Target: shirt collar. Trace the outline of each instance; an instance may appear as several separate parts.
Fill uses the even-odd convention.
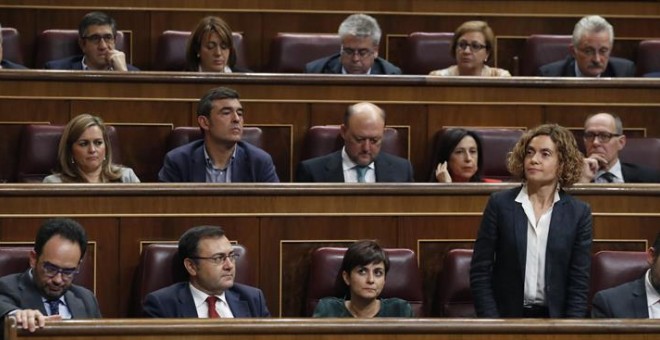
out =
[[[581,72],[578,66],[577,61],[576,59],[575,62],[575,66],[574,64],[576,77],[585,77]],[[600,74],[599,73],[596,77],[596,78],[600,78]]]
[[[213,161],[208,153],[206,149],[206,144],[204,144],[204,149],[203,147],[204,153],[205,163],[208,168],[216,169]],[[230,162],[233,161],[235,157],[237,148],[235,143],[233,152],[229,162],[228,165],[232,163]],[[225,170],[223,169],[218,169],[221,170]]]
[[[343,146],[342,151],[342,168],[344,171],[349,170],[354,168],[359,165],[358,164],[352,161],[348,155],[344,147]],[[372,161],[367,167],[371,169],[375,170],[374,162]]]
[[[190,282],[189,286],[194,302],[195,306],[198,307],[202,305],[202,304],[206,304],[206,300],[209,295],[193,286]],[[218,299],[223,301],[223,302],[227,303],[225,296],[225,292],[223,292],[223,293],[219,295],[215,295]]]
[[[348,74],[345,68],[342,65],[341,72],[342,70],[342,74]],[[371,69],[373,68],[371,68],[364,74],[371,74]]]
[[[90,70],[90,69],[86,63],[86,56],[83,56],[82,61],[81,59],[82,66],[82,70]],[[110,71],[114,70],[112,66],[110,65],[105,69]]]
[[[608,170],[599,170],[596,174],[595,178],[599,177],[603,174],[607,172],[611,173],[612,174],[617,178],[623,180],[623,177],[621,163],[619,159],[617,159],[617,160],[613,166]]]
[[[524,183],[522,188],[519,193],[515,199],[516,202],[526,204],[531,204],[526,183]],[[557,190],[555,192],[553,201],[553,205],[560,200],[559,189],[560,189],[558,184],[557,186]]]
[[[651,307],[649,306],[656,304],[660,299],[660,292],[654,287],[653,286],[650,281],[650,271],[652,270],[648,269],[645,275],[645,288],[647,300],[647,307]]]

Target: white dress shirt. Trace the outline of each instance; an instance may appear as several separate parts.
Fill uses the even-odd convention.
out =
[[[650,268],[645,275],[645,286],[647,301],[648,310],[649,318],[654,319],[660,319],[660,294],[651,283],[650,278]]]
[[[345,183],[358,183],[358,179],[356,167],[358,164],[352,161],[349,157],[344,147],[342,150],[342,164],[344,179]],[[371,162],[367,167],[365,175],[365,183],[376,183],[375,168],[375,163]]]
[[[547,305],[545,297],[545,275],[546,251],[550,224],[554,205],[559,199],[558,191],[555,191],[554,201],[551,207],[537,221],[532,203],[529,198],[526,184],[516,198],[515,201],[521,203],[523,209],[528,219],[525,272],[524,293],[524,306],[536,305],[543,306]]]
[[[195,287],[191,284],[189,284],[190,289],[194,302],[197,312],[199,318],[208,318],[209,313],[208,304],[206,300],[209,295],[203,292]],[[234,318],[233,314],[230,309],[226,300],[225,293],[224,291],[221,295],[215,295],[218,299],[216,303],[216,310],[218,314],[221,318]]]

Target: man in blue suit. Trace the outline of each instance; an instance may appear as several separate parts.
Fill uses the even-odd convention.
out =
[[[645,318],[660,319],[660,234],[659,232],[653,244],[647,251],[648,261],[650,267],[643,276],[636,280],[611,288],[597,292],[593,299],[591,315],[595,318]]]
[[[344,20],[341,24],[338,31],[342,45],[339,53],[326,57],[315,60],[307,64],[305,68],[305,73],[346,74],[401,74],[401,70],[397,67],[386,60],[378,56],[379,44],[382,32],[377,22],[373,17],[363,14],[353,14]]]
[[[572,42],[569,48],[571,56],[563,60],[544,65],[537,72],[540,76],[551,77],[635,77],[635,64],[631,61],[620,58],[610,57],[613,45],[614,36],[613,27],[603,18],[599,16],[585,16],[575,26],[572,38]]]
[[[385,112],[373,103],[363,102],[349,106],[344,116],[344,122],[341,127],[341,133],[345,146],[340,150],[330,154],[306,160],[300,163],[296,177],[296,182],[344,182],[348,183],[393,182],[413,182],[413,172],[411,163],[406,159],[385,153],[380,151],[382,144],[385,126]]]
[[[117,34],[116,23],[114,19],[106,14],[101,12],[90,12],[84,16],[79,25],[79,37],[78,42],[83,55],[72,56],[62,59],[47,62],[44,67],[47,69],[70,70],[99,70],[122,71],[138,71],[136,67],[126,63],[126,57],[124,52],[117,50],[115,45]]]
[[[211,226],[200,226],[189,229],[180,237],[178,248],[178,253],[189,276],[189,282],[179,282],[151,293],[146,296],[143,308],[145,316],[165,318],[234,318],[257,317],[270,317],[262,291],[256,288],[234,282],[236,268],[235,263],[238,256],[234,251],[222,228]]]
[[[229,88],[220,87],[210,90],[200,100],[197,111],[197,121],[203,132],[203,139],[194,141],[174,149],[166,154],[163,166],[158,173],[159,180],[163,182],[210,182],[215,183],[238,182],[279,182],[271,156],[261,149],[248,143],[241,141],[243,130],[243,109],[237,92]]]

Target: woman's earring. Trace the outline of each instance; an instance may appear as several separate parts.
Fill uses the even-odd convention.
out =
[[[71,163],[74,164],[75,162],[73,157],[71,157]]]
[[[199,57],[200,59],[200,54],[199,53],[196,55],[198,59]]]

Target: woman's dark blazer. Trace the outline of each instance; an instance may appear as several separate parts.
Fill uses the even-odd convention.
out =
[[[521,204],[514,201],[522,187],[519,187],[492,194],[485,209],[475,245],[471,264],[470,281],[477,316],[494,318],[523,317],[523,306],[528,220]],[[554,205],[551,219],[546,251],[545,274],[546,285],[545,289],[546,301],[550,317],[556,318],[567,317],[586,317],[590,274],[592,234],[592,219],[590,206],[560,190],[560,200]]]

